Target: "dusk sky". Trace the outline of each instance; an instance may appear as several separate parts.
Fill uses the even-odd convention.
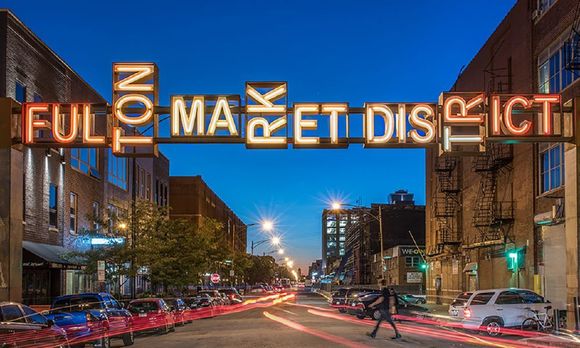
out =
[[[244,81],[288,81],[290,104],[303,101],[342,101],[361,107],[365,101],[436,101],[439,93],[450,88],[463,65],[467,65],[512,6],[515,1],[464,0],[442,1],[189,1],[10,1],[2,2],[105,98],[111,100],[111,67],[113,62],[154,61],[159,67],[161,105],[168,105],[171,94],[244,94]],[[248,150],[242,145],[167,145],[160,148],[171,161],[170,175],[200,175],[221,198],[248,224],[263,218],[274,218],[288,255],[306,272],[309,264],[321,256],[321,212],[334,197],[352,204],[359,199],[365,206],[373,202],[386,202],[390,192],[403,188],[415,193],[417,203],[425,204],[424,150],[364,149],[359,145],[351,145],[348,150]],[[256,229],[249,229],[248,242],[263,238]],[[260,246],[258,253],[272,249]]]

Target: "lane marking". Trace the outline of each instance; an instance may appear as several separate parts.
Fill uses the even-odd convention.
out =
[[[330,334],[317,330],[309,328],[290,320],[280,317],[274,315],[264,310],[263,315],[267,318],[281,324],[298,331],[312,335],[320,338],[324,340],[352,348],[359,348],[368,347],[368,346],[352,341],[342,337]]]

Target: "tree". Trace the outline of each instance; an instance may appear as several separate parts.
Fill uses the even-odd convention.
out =
[[[88,238],[93,236],[124,237],[124,242],[113,242],[105,246],[73,253],[67,257],[74,258],[83,257],[87,266],[85,270],[88,274],[95,274],[97,261],[102,260],[107,263],[107,281],[111,283],[120,276],[134,277],[139,273],[146,277],[155,287],[161,287],[166,291],[170,289],[180,290],[188,284],[199,284],[203,273],[218,269],[225,259],[231,255],[231,251],[223,246],[220,240],[222,225],[212,219],[205,219],[199,226],[188,220],[169,219],[168,208],[158,206],[148,201],[137,201],[134,214],[123,221],[123,228],[119,228],[119,217],[111,216],[95,226],[108,226],[109,230],[85,230],[81,234]]]

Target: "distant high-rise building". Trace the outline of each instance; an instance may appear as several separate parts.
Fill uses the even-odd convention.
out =
[[[324,209],[322,215],[322,253],[323,267],[322,267],[326,274],[329,274],[333,272],[335,267],[333,265],[345,255],[346,231],[351,224],[358,222],[359,214],[352,213],[352,210],[334,210]]]

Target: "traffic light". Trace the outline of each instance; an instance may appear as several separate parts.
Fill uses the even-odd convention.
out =
[[[426,271],[428,268],[428,264],[426,262],[422,262],[420,265],[420,269],[423,271]]]
[[[506,251],[506,258],[507,268],[515,272],[519,269],[524,267],[525,262],[525,254],[523,249],[513,249]]]

